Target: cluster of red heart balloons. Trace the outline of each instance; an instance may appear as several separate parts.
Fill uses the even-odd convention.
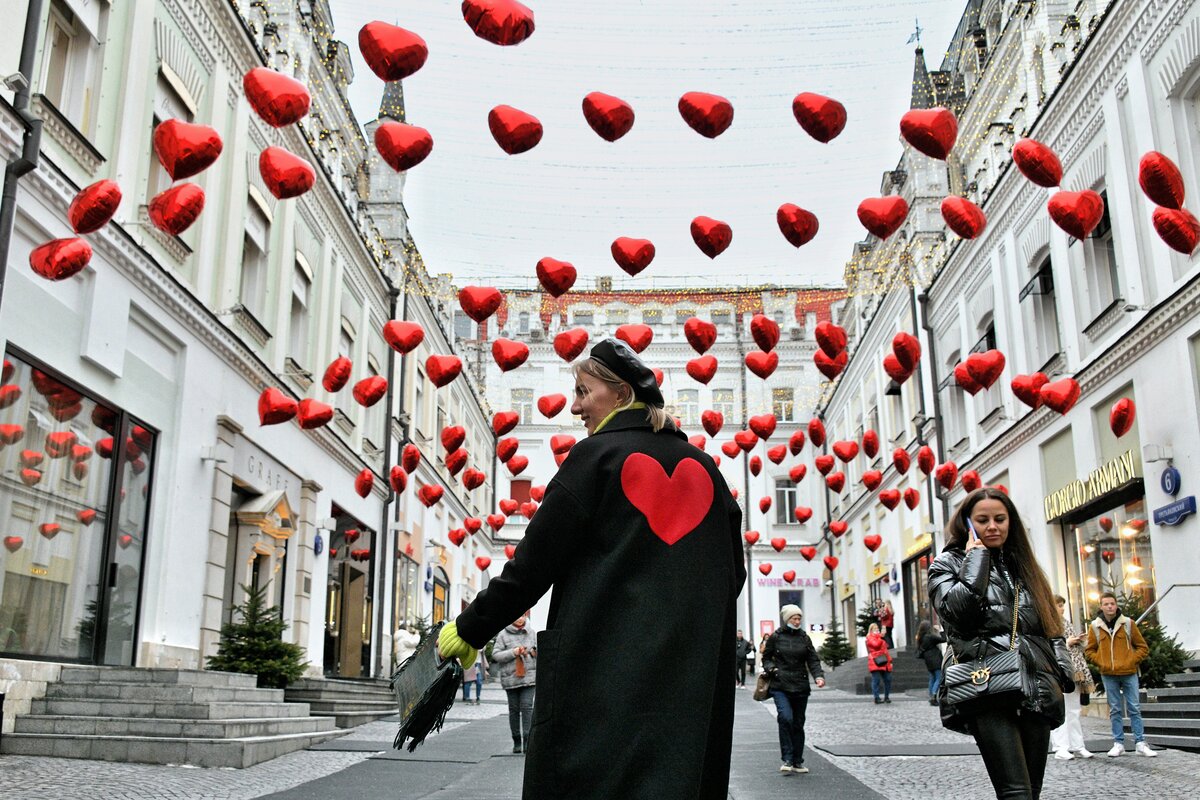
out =
[[[122,199],[122,192],[116,182],[105,179],[92,184],[78,192],[68,207],[68,220],[76,236],[51,240],[35,247],[28,256],[31,269],[42,278],[53,281],[66,280],[79,273],[89,264],[93,254],[92,246],[81,236],[99,231],[112,219]]]

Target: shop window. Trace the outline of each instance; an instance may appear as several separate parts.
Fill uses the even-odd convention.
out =
[[[1034,272],[1032,277],[1019,292],[1019,301],[1022,320],[1026,334],[1028,365],[1031,370],[1037,370],[1049,363],[1061,350],[1061,344],[1051,259],[1048,253]]]
[[[730,389],[714,389],[712,393],[712,410],[718,413],[722,414],[727,423],[734,420],[734,390]]]
[[[1064,549],[1068,556],[1068,589],[1071,617],[1077,626],[1097,616],[1100,595],[1110,591],[1120,598],[1127,595],[1136,596],[1145,608],[1154,602],[1156,581],[1145,498],[1137,497],[1124,504],[1089,518],[1063,525]]]
[[[147,425],[104,403],[20,355],[10,351],[4,360],[0,402],[0,512],[5,518],[0,555],[0,655],[93,663],[131,665],[135,657],[143,556],[147,528],[156,435]]]
[[[337,523],[329,538],[324,672],[328,675],[351,678],[368,677],[371,671],[370,647],[373,630],[373,563],[377,541],[375,532],[334,504],[331,515]]]
[[[397,541],[396,566],[393,605],[393,632],[416,625],[420,617],[419,606],[420,595],[419,564],[401,548],[401,544]]]
[[[794,421],[795,410],[794,389],[790,387],[781,387],[772,389],[772,407],[774,416],[782,422],[790,422]]]
[[[90,137],[94,127],[93,121],[95,101],[94,93],[99,84],[99,73],[101,66],[101,42],[107,14],[107,4],[82,0],[51,0],[47,24],[44,59],[42,94],[80,133]]]
[[[694,389],[685,389],[678,392],[677,412],[684,426],[693,426],[699,424],[699,391]]]
[[[534,402],[533,393],[533,389],[527,388],[514,388],[510,390],[510,408],[518,414],[522,423],[528,424],[533,421],[533,406]]]
[[[796,484],[789,480],[776,480],[775,485],[775,495],[774,504],[776,525],[798,525],[795,514],[798,498],[798,492]]]
[[[431,624],[435,625],[446,620],[449,600],[449,579],[445,571],[439,567],[434,570],[433,581],[433,593],[431,615]]]

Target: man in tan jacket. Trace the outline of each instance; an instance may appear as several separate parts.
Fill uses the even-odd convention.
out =
[[[1138,754],[1149,757],[1157,755],[1144,740],[1144,723],[1140,712],[1138,666],[1148,655],[1149,649],[1135,622],[1120,612],[1115,594],[1105,593],[1100,598],[1100,613],[1089,625],[1085,656],[1100,668],[1109,707],[1109,713],[1114,744],[1107,754],[1111,758],[1125,753],[1123,716],[1128,713],[1136,742],[1135,749]]]

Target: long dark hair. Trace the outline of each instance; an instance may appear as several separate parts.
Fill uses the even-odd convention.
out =
[[[922,620],[919,625],[916,632],[916,640],[919,645],[922,638],[931,632],[932,628],[932,623],[928,620]]]
[[[969,534],[966,522],[979,502],[986,499],[995,500],[1003,504],[1009,517],[1008,536],[1003,547],[1007,562],[1020,582],[1031,595],[1046,637],[1063,636],[1063,624],[1054,601],[1048,579],[1036,559],[1027,531],[1013,502],[1005,492],[993,487],[983,487],[967,495],[954,512],[945,530],[945,539],[948,549],[965,549]]]

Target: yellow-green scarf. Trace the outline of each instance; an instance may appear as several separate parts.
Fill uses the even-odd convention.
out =
[[[600,432],[608,422],[612,420],[617,414],[623,411],[637,409],[643,409],[647,408],[646,402],[636,401],[627,405],[616,408],[605,417],[597,426],[593,431],[592,436]]]

